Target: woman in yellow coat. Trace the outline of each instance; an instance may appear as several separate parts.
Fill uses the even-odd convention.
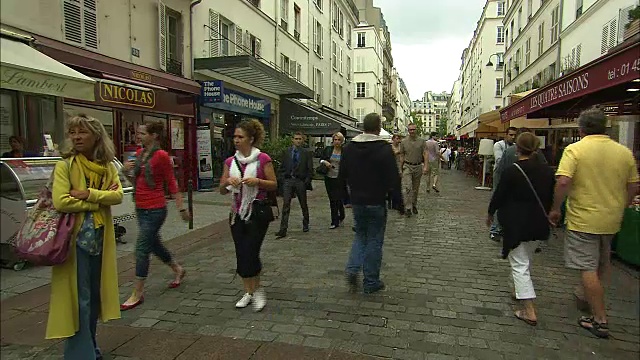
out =
[[[52,267],[51,294],[46,339],[67,338],[64,351],[64,360],[94,360],[103,358],[95,340],[97,319],[104,321],[120,318],[115,234],[110,206],[122,203],[123,193],[117,170],[113,163],[116,148],[100,121],[85,115],[79,115],[67,120],[67,143],[62,153],[63,159],[55,166],[52,194],[54,206],[60,212],[75,213],[75,221],[68,259],[63,264]]]

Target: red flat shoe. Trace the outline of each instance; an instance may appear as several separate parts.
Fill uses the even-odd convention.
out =
[[[186,270],[183,269],[182,273],[180,274],[179,279],[178,281],[175,280],[170,283],[169,283],[168,287],[171,289],[179,287],[181,285],[181,281],[183,280],[186,275]]]
[[[144,296],[141,296],[139,300],[132,304],[126,305],[128,304],[122,304],[120,305],[120,309],[121,311],[125,311],[130,310],[140,305],[144,302]]]

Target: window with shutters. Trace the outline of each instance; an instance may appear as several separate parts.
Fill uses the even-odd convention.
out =
[[[281,16],[280,26],[286,31],[288,31],[289,7],[289,1],[287,0],[280,0],[281,4],[280,12]]]
[[[97,0],[63,0],[63,31],[65,40],[81,46],[94,49],[98,49],[98,35],[97,12]]]
[[[209,57],[216,57],[220,56],[220,42],[221,44],[220,35],[220,18],[219,14],[211,9],[209,9],[209,40],[208,38],[209,46]]]
[[[232,43],[235,39],[234,32],[235,27],[232,22],[224,18],[220,17],[220,21],[219,25],[220,33],[219,37],[220,41],[220,56],[233,56]]]
[[[609,50],[617,45],[618,34],[617,19],[615,18],[605,23],[602,30],[601,47],[601,54],[606,54]]]
[[[505,40],[504,27],[502,26],[497,26],[497,34],[496,43],[499,44],[503,44]]]
[[[495,96],[498,97],[502,96],[503,86],[503,79],[499,78],[496,80]]]
[[[338,33],[341,38],[344,38],[344,15],[342,11],[343,10],[338,10]]]
[[[544,22],[543,22],[539,24],[538,29],[538,57],[540,57],[544,52]]]
[[[339,85],[338,97],[339,99],[339,106],[342,107],[344,106],[343,93],[343,86],[341,85]]]
[[[347,91],[346,108],[347,106],[347,115],[351,116],[351,92],[349,91]]]
[[[334,109],[337,108],[337,83],[333,82],[332,85],[332,100],[331,105]]]
[[[343,75],[344,73],[344,61],[343,63],[344,52],[342,48],[340,48],[339,65],[339,71],[340,75]]]
[[[296,4],[294,2],[294,38],[299,41],[300,41],[301,21],[301,11],[300,7]]]
[[[337,58],[338,58],[337,49],[337,45],[335,41],[332,41],[332,68],[337,71],[337,67],[338,63]]]
[[[315,101],[319,104],[322,104],[323,81],[323,74],[321,70],[317,68],[314,68],[313,76],[314,92],[314,97]]]
[[[499,1],[497,4],[497,16],[504,16],[505,14],[505,10],[504,3],[503,1]]]
[[[356,83],[356,98],[364,98],[365,96],[365,90],[366,86],[364,82],[360,82]]]
[[[357,46],[358,48],[362,48],[366,47],[366,33],[364,32],[359,32],[357,35]]]
[[[321,23],[316,19],[315,18],[314,35],[313,33],[314,39],[314,51],[321,59],[323,56],[323,28]]]
[[[167,7],[165,8],[166,16],[166,39],[165,37],[166,45],[165,44],[166,54],[160,54],[160,56],[166,56],[166,70],[167,72],[175,75],[182,76],[183,56],[182,27],[182,22],[180,13]],[[159,49],[162,53],[162,44]]]
[[[351,74],[352,68],[351,64],[351,60],[350,56],[347,56],[346,65],[347,80],[350,81],[351,81],[352,76]]]
[[[559,6],[556,6],[553,10],[551,16],[552,14],[551,35],[551,40],[550,45],[554,44],[558,39],[559,31]]]
[[[337,33],[338,29],[338,4],[334,1],[333,0],[332,5],[331,11],[332,25],[333,28]]]
[[[530,65],[531,61],[531,37],[528,37],[525,43],[525,67],[527,67]]]
[[[350,50],[352,47],[352,34],[353,30],[351,24],[348,24],[347,27],[347,45]]]

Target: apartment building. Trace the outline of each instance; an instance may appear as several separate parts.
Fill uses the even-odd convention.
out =
[[[451,92],[451,96],[447,105],[447,110],[448,114],[447,119],[447,135],[456,135],[456,130],[462,126],[461,111],[462,111],[461,104],[462,93],[461,82],[458,78],[454,83]]]
[[[353,41],[354,39],[354,55],[355,63],[354,73],[355,95],[353,100],[355,112],[355,117],[360,124],[368,113],[382,113],[383,83],[383,57],[382,42],[380,38],[379,33],[375,26],[361,22],[354,30]]]
[[[451,97],[447,92],[435,93],[431,91],[426,91],[421,99],[413,101],[412,106],[412,110],[415,114],[417,122],[422,125],[422,133],[427,134],[433,132],[439,132],[441,124],[441,121],[446,121],[448,114],[448,103]]]
[[[3,78],[0,102],[3,119],[0,146],[6,152],[8,135],[19,135],[26,139],[26,149],[40,153],[46,144],[43,134],[51,136],[55,146],[65,138],[64,121],[66,117],[84,113],[99,119],[113,138],[116,145],[117,157],[123,160],[136,150],[135,128],[145,120],[157,120],[165,123],[167,130],[167,149],[174,159],[181,188],[186,188],[187,179],[195,177],[196,162],[195,135],[196,101],[200,91],[200,84],[185,78],[192,75],[189,11],[191,2],[184,0],[139,0],[135,2],[98,1],[94,0],[3,0],[0,21],[2,29],[1,49]],[[19,76],[23,77],[23,81],[15,81]]]
[[[456,135],[460,136],[465,135],[471,137],[475,136],[479,126],[479,119],[480,115],[500,108],[502,104],[503,81],[503,58],[505,38],[507,34],[502,23],[507,8],[504,1],[488,0],[485,5],[469,45],[463,52],[462,68],[460,77],[461,87],[461,125]]]
[[[383,94],[382,102],[383,106],[382,113],[383,119],[392,123],[395,118],[395,114],[397,105],[396,100],[396,94],[393,88],[393,72],[394,64],[392,55],[391,36],[381,9],[373,5],[373,0],[354,0],[359,12],[359,17],[360,21],[364,21],[368,24],[373,26],[377,29],[382,44],[383,64],[383,76],[382,80]],[[387,128],[390,125],[386,124]]]
[[[396,90],[397,105],[395,127],[394,132],[402,134],[407,134],[407,129],[408,125],[412,122],[411,115],[411,101],[409,93],[405,83],[398,73],[394,70],[394,82]]]

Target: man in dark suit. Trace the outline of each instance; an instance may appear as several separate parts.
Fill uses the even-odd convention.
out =
[[[307,201],[307,190],[310,186],[313,174],[313,160],[312,153],[302,148],[304,137],[303,133],[297,132],[293,138],[293,146],[289,148],[282,154],[281,165],[278,170],[278,182],[282,184],[283,200],[283,209],[282,209],[280,230],[276,234],[276,238],[282,238],[287,235],[287,231],[292,197],[294,193],[298,199],[303,213],[303,232],[309,232],[309,213]]]

